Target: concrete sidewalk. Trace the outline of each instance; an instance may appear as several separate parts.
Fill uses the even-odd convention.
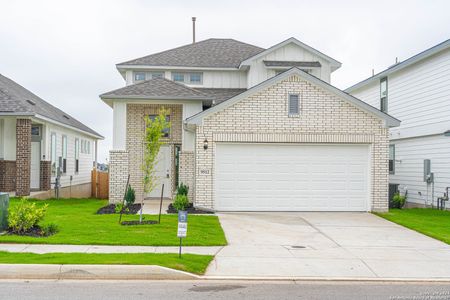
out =
[[[15,252],[22,252],[42,254],[49,253],[178,253],[180,247],[172,246],[110,246],[88,245],[69,245],[37,244],[0,244],[0,251]],[[208,247],[194,246],[182,247],[182,253],[209,255],[214,255],[220,251],[223,247],[221,246]]]

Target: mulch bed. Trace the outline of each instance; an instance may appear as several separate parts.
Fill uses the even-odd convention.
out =
[[[132,221],[125,221],[121,222],[121,225],[149,225],[158,224],[158,222],[153,220],[149,220],[145,221],[143,220],[140,224],[139,220],[134,220]]]
[[[214,214],[214,212],[202,210],[195,208],[191,202],[186,210],[188,213],[193,214]],[[172,206],[174,205],[170,204],[167,210],[167,213],[170,214],[176,214],[179,212]]]
[[[50,234],[44,235],[43,231],[42,230],[39,226],[32,227],[32,228],[26,232],[21,233],[15,232],[10,229],[8,229],[7,234],[10,235],[28,236],[33,237],[47,237],[52,235],[56,233],[57,232]]]
[[[96,214],[114,214],[116,213],[115,209],[116,205],[114,204],[109,204],[99,209]],[[128,207],[128,211],[125,210],[124,209],[123,214],[134,214],[138,213],[141,208],[141,204],[133,204],[129,206]]]

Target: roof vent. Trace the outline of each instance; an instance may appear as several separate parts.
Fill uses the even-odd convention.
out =
[[[64,113],[63,117],[67,119],[71,119],[66,115]]]
[[[33,105],[37,105],[36,104],[33,100],[28,99],[26,100],[29,104]]]

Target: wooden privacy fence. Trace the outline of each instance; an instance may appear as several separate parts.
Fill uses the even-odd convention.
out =
[[[95,169],[93,169],[91,173],[92,191],[92,197],[95,198],[104,199],[108,199],[109,197],[109,173],[104,171],[100,171]]]

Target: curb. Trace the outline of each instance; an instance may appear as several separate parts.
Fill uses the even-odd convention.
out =
[[[153,265],[81,265],[39,264],[0,264],[0,279],[53,279],[57,280],[66,279],[89,280],[95,279],[112,280],[187,280],[200,279],[197,275],[164,267]]]

